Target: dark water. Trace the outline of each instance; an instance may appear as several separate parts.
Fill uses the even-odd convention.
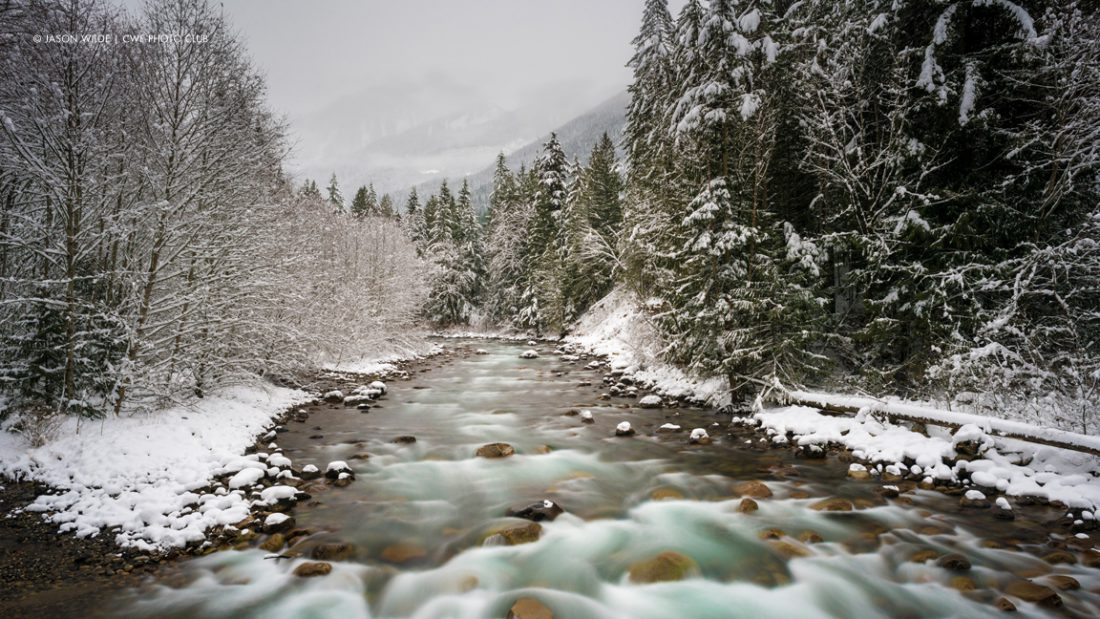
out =
[[[389,395],[367,414],[343,406],[315,405],[306,423],[292,423],[278,443],[296,467],[346,459],[358,478],[344,489],[317,482],[306,488],[315,498],[294,511],[299,526],[315,532],[283,553],[309,555],[313,546],[330,542],[352,543],[355,552],[325,577],[302,579],[291,572],[306,559],[271,560],[263,550],[227,551],[190,561],[106,611],[118,617],[303,618],[410,617],[423,618],[504,617],[518,597],[536,597],[560,618],[779,617],[976,617],[1001,615],[994,603],[1009,584],[1026,577],[1047,585],[1052,573],[1071,575],[1083,588],[1058,593],[1065,606],[1051,610],[1013,598],[1023,616],[1100,616],[1100,572],[1079,565],[1051,565],[1041,560],[1058,543],[1042,523],[1061,514],[1051,508],[1023,508],[1016,523],[999,522],[986,512],[961,511],[956,498],[914,489],[889,502],[877,496],[881,483],[849,481],[836,454],[823,461],[797,459],[791,451],[761,448],[757,436],[703,409],[641,410],[630,399],[597,400],[602,372],[562,361],[542,345],[540,359],[519,360],[523,345],[496,342],[447,342],[450,347],[484,348],[489,354],[467,355],[391,384]],[[539,541],[513,546],[494,544],[493,532],[527,522],[504,516],[508,508],[548,499],[558,502],[567,513],[543,525]],[[687,580],[649,584],[632,583],[629,567],[665,551],[681,552],[695,563]],[[739,513],[735,484],[760,479],[775,493],[750,514]],[[910,560],[920,551],[964,554],[973,565],[965,572]],[[497,460],[474,457],[477,447],[490,442],[509,442],[518,455]],[[826,497],[848,497],[858,509],[841,513],[818,512],[809,506]],[[690,446],[687,434],[696,427],[707,428],[715,444]],[[628,420],[639,434],[631,438],[613,437],[616,424]],[[584,424],[570,409],[591,409],[596,423]],[[681,425],[681,433],[655,433],[667,422]],[[403,434],[417,437],[414,445],[391,442]]]

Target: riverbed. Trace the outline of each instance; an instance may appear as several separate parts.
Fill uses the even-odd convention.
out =
[[[915,488],[913,484],[849,480],[845,455],[833,450],[820,459],[806,459],[790,448],[774,449],[756,433],[707,408],[684,406],[641,409],[638,396],[606,398],[605,368],[588,368],[589,359],[563,360],[549,343],[538,344],[538,358],[521,359],[524,343],[477,340],[446,342],[461,353],[423,366],[407,379],[390,383],[387,394],[367,410],[322,402],[306,407],[308,420],[289,423],[276,444],[297,468],[344,460],[354,471],[354,480],[342,488],[322,479],[301,486],[312,497],[292,510],[299,534],[284,548],[222,551],[160,569],[154,578],[95,611],[101,617],[303,618],[468,618],[517,616],[570,618],[891,617],[1000,617],[1007,601],[1023,616],[1100,616],[1100,570],[1088,566],[1087,543],[1052,525],[1065,513],[1051,506],[1017,506],[1015,521],[996,520],[990,511],[961,508],[958,497]],[[545,504],[561,506],[560,516],[536,521],[506,515],[513,509]],[[477,457],[479,446],[508,443],[516,454],[500,458]],[[294,575],[303,564],[324,562],[332,571],[314,578]],[[706,429],[710,444],[693,444],[688,437],[695,428]],[[629,421],[634,436],[616,436],[617,425]]]

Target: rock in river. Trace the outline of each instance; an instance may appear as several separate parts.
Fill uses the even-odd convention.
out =
[[[656,395],[647,395],[639,400],[638,403],[641,408],[652,409],[661,408],[663,404],[662,399]]]
[[[519,525],[505,528],[497,531],[493,534],[486,538],[484,544],[489,546],[498,545],[508,545],[513,546],[537,541],[541,535],[542,527],[538,524],[533,522],[523,525]]]
[[[634,436],[636,431],[632,428],[630,422],[624,421],[617,425],[615,432],[615,436],[624,437]]]
[[[563,508],[551,500],[545,500],[519,508],[509,508],[506,516],[520,518],[537,522],[546,520],[551,521],[564,512]]]
[[[554,615],[550,609],[534,598],[525,597],[517,600],[510,609],[506,619],[553,619]]]
[[[1008,595],[1019,598],[1025,601],[1048,607],[1058,607],[1062,605],[1062,600],[1058,594],[1051,588],[1031,582],[1027,580],[1020,580],[1010,583],[1004,590]]]
[[[271,534],[285,532],[294,528],[296,524],[294,518],[281,513],[272,513],[266,517],[263,527],[264,533]]]
[[[631,582],[640,584],[681,580],[698,571],[698,567],[694,560],[687,556],[680,553],[670,551],[664,552],[649,559],[630,565],[629,574]]]
[[[323,562],[305,562],[296,567],[293,575],[304,578],[323,576],[330,574],[332,570],[331,564]]]
[[[769,487],[762,482],[755,480],[750,480],[735,484],[732,489],[737,496],[757,499],[770,498],[773,494]]]
[[[514,449],[510,444],[497,442],[484,445],[480,447],[476,450],[476,456],[491,459],[508,457],[516,454]]]

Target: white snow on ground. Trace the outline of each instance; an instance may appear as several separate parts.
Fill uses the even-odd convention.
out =
[[[1085,520],[1100,516],[1100,476],[1100,458],[1084,453],[997,436],[1011,433],[1100,451],[1100,438],[998,418],[935,408],[925,403],[795,391],[790,394],[802,400],[864,409],[853,416],[823,415],[817,408],[794,406],[762,409],[746,421],[758,423],[776,444],[786,444],[788,431],[797,445],[839,444],[848,448],[878,476],[884,471],[924,481],[971,484],[989,492],[1015,497],[1040,497],[1077,509]],[[621,369],[639,382],[654,384],[656,393],[701,400],[713,405],[726,404],[725,385],[721,378],[703,379],[692,377],[658,359],[659,339],[649,321],[642,302],[621,287],[611,292],[584,315],[566,341],[595,354],[607,356],[613,369]],[[902,424],[889,422],[874,413],[916,417],[963,426],[954,434],[941,426],[929,425],[925,436]],[[969,461],[957,460],[956,448],[966,441],[980,446],[981,457]],[[852,470],[868,470],[861,464],[852,464]],[[1008,501],[995,501],[1002,506]]]
[[[719,378],[701,379],[690,376],[678,368],[658,360],[659,340],[638,300],[628,290],[616,288],[596,304],[582,317],[566,340],[592,353],[608,357],[612,368],[622,370],[633,377],[635,381],[652,386],[653,391],[663,396],[692,398],[718,406],[728,402],[725,381]]]
[[[53,441],[34,449],[21,436],[0,431],[0,472],[9,477],[35,480],[55,488],[59,493],[40,496],[26,510],[41,512],[63,532],[73,531],[79,536],[96,535],[109,528],[120,527],[115,539],[121,545],[145,549],[175,547],[203,539],[210,526],[236,524],[249,514],[249,501],[240,493],[201,496],[192,491],[207,485],[214,474],[238,470],[231,483],[246,488],[266,474],[264,464],[239,456],[277,413],[312,398],[303,391],[260,385],[227,389],[191,404],[139,416],[111,418],[95,422],[68,420]]]
[[[928,436],[909,429],[904,425],[892,423],[866,411],[850,416],[827,415],[804,405],[763,409],[747,419],[748,423],[756,423],[777,442],[786,442],[787,432],[792,434],[792,442],[799,445],[839,444],[849,448],[857,459],[882,467],[869,467],[874,475],[891,468],[915,479],[935,482],[968,483],[1012,497],[1038,497],[1060,502],[1071,508],[1095,512],[1100,506],[1100,479],[1091,474],[1100,470],[1100,458],[1083,453],[990,435],[975,425],[963,426],[955,435],[943,428],[928,425]],[[956,448],[964,440],[987,446],[978,459],[948,463],[957,457]],[[962,420],[973,417],[959,413]]]
[[[400,346],[394,346],[392,351],[386,354],[352,359],[334,360],[321,365],[322,369],[332,372],[385,375],[396,370],[398,362],[413,360],[427,357],[441,353],[443,349],[440,345],[424,341]]]

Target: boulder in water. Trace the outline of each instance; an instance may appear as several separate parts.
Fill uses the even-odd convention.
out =
[[[635,430],[632,428],[630,422],[624,421],[617,425],[615,432],[615,436],[624,437],[629,437],[635,435]]]
[[[542,501],[530,504],[521,508],[509,508],[506,516],[520,518],[536,522],[545,521],[552,521],[558,516],[564,513],[564,509],[559,505],[553,501],[547,499]]]
[[[331,403],[338,403],[343,401],[345,396],[340,390],[331,390],[333,391],[326,392],[323,396],[323,401]]]
[[[319,470],[315,465],[310,464],[303,467],[299,475],[303,480],[311,480],[319,478],[321,476],[321,472]]]
[[[757,502],[751,498],[746,497],[742,499],[736,510],[741,513],[754,513],[760,508]]]
[[[416,436],[406,435],[395,437],[391,442],[393,443],[400,444],[413,444],[417,442]]]
[[[811,509],[818,511],[827,511],[832,512],[847,511],[851,511],[855,508],[850,500],[838,497],[834,497],[821,500],[810,505]]]
[[[349,543],[324,543],[314,547],[311,552],[311,557],[318,560],[325,561],[346,561],[355,555],[355,547]]]
[[[769,487],[762,482],[755,480],[751,480],[736,483],[732,489],[736,496],[758,499],[770,498],[773,494]]]
[[[1062,604],[1062,600],[1058,594],[1051,588],[1026,580],[1019,580],[1011,583],[1003,590],[1009,595],[1031,603],[1050,608],[1060,607]]]
[[[323,576],[330,574],[332,570],[331,564],[323,562],[305,562],[296,567],[293,573],[295,576],[305,578]]]
[[[654,409],[661,408],[663,404],[662,400],[659,396],[651,394],[643,397],[638,401],[639,407],[646,409]]]
[[[294,518],[281,513],[272,513],[265,518],[263,526],[264,533],[269,534],[282,533],[293,529],[296,525]]]
[[[712,440],[704,428],[696,428],[692,430],[688,441],[692,444],[704,445],[708,445],[712,443]]]
[[[508,457],[514,455],[515,451],[513,447],[506,443],[497,442],[484,445],[478,448],[475,455],[478,457],[494,459]]]
[[[554,615],[550,609],[534,598],[525,597],[517,600],[510,609],[507,615],[507,619],[553,619]]]
[[[694,560],[687,556],[677,552],[667,551],[643,561],[638,562],[630,566],[629,575],[631,582],[642,584],[660,582],[680,581],[698,571],[698,566]]]
[[[534,542],[538,541],[541,535],[542,527],[538,523],[532,522],[527,524],[508,527],[497,531],[485,539],[485,545],[509,545],[511,546]]]
[[[401,564],[420,559],[427,556],[427,551],[423,548],[414,544],[402,542],[388,546],[381,552],[381,558],[386,561],[392,563]]]
[[[937,565],[945,569],[953,571],[968,571],[971,567],[971,562],[963,555],[956,553],[951,553],[940,557],[937,561]]]
[[[582,423],[590,424],[594,423],[594,418],[593,413],[589,410],[582,410],[579,414]]]
[[[539,356],[538,352],[534,350],[527,350],[518,355],[522,359],[534,359]]]

